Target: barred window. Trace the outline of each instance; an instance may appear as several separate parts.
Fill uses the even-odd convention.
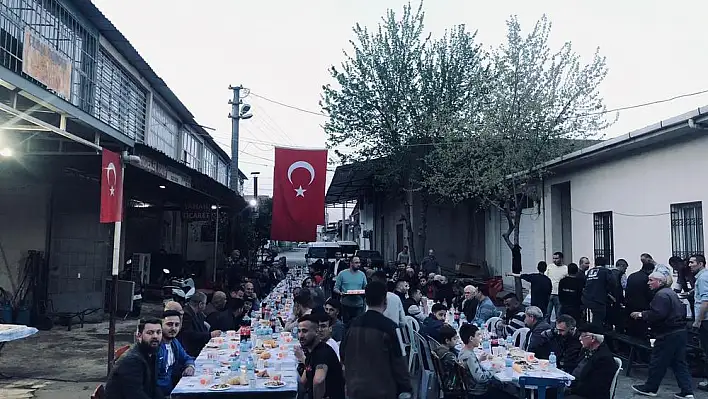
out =
[[[599,257],[603,257],[609,266],[614,264],[613,228],[613,215],[611,211],[593,213],[594,237],[594,254],[595,258]]]
[[[704,254],[704,241],[702,211],[702,202],[697,202],[674,204],[671,205],[671,226],[672,248],[672,256],[677,256],[683,259],[687,259],[694,254]]]
[[[175,119],[170,116],[166,109],[157,102],[153,100],[150,123],[150,133],[148,137],[148,145],[155,149],[163,152],[172,158],[176,158],[176,144],[179,132],[178,123]]]
[[[94,116],[131,138],[139,142],[144,142],[146,118],[146,94],[144,89],[115,61],[101,48],[98,53],[96,72],[96,92]]]

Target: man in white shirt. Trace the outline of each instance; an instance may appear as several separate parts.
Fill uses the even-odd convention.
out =
[[[553,255],[553,261],[551,265],[549,265],[546,274],[549,278],[551,280],[552,288],[550,299],[546,312],[546,317],[550,322],[553,311],[555,311],[556,317],[560,315],[560,303],[558,295],[558,288],[560,280],[568,275],[568,269],[563,260],[563,252],[555,252]]]
[[[387,305],[383,315],[390,319],[398,326],[404,325],[405,319],[405,314],[402,302],[400,298],[397,294],[388,291],[386,295]],[[386,285],[388,279],[384,271],[376,271],[372,277],[372,281],[378,281]]]
[[[318,323],[318,335],[321,342],[324,342],[332,348],[337,355],[341,362],[339,350],[339,343],[335,341],[332,337],[332,328],[334,321],[325,312],[321,312],[316,314],[317,319]]]

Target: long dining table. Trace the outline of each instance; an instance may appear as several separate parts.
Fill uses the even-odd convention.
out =
[[[195,375],[188,377],[182,377],[170,396],[174,398],[202,398],[206,396],[231,397],[240,397],[257,395],[262,396],[291,398],[296,396],[298,388],[297,377],[297,361],[294,355],[294,348],[299,345],[296,336],[287,331],[280,331],[272,325],[272,321],[278,324],[278,318],[286,319],[292,311],[293,305],[292,289],[300,284],[305,277],[302,270],[296,269],[277,285],[269,295],[262,301],[263,307],[259,310],[253,312],[250,325],[241,327],[241,331],[226,331],[220,337],[212,338],[195,360]]]

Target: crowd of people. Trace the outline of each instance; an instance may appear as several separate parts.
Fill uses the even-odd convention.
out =
[[[555,253],[551,265],[539,261],[537,273],[514,275],[530,283],[530,306],[513,293],[494,299],[485,284],[469,284],[463,280],[452,281],[439,274],[439,264],[429,262],[434,256],[431,250],[426,269],[402,265],[394,271],[362,269],[359,257],[351,257],[331,281],[316,264],[311,266],[310,275],[293,291],[294,307],[292,314],[280,322],[283,329],[296,333],[301,345],[294,355],[298,358],[299,394],[303,398],[406,398],[413,395],[411,376],[396,331],[405,325],[407,315],[420,323],[420,334],[429,341],[432,353],[441,366],[441,386],[445,389],[465,388],[469,398],[514,397],[504,386],[494,382],[493,374],[481,364],[490,355],[474,353],[490,320],[496,316],[500,319],[493,328],[499,338],[512,337],[521,327],[530,329],[522,348],[541,359],[557,358],[557,368],[576,377],[565,395],[575,399],[610,399],[610,387],[618,367],[607,341],[609,335],[621,332],[653,340],[648,381],[632,388],[639,394],[655,396],[668,367],[673,369],[680,389],[676,398],[693,398],[693,387],[686,360],[687,332],[686,309],[677,292],[687,294],[695,305],[695,327],[699,329],[704,349],[708,330],[708,276],[703,255],[692,256],[685,265],[674,258],[669,262],[678,276],[679,290],[672,289],[673,273],[669,267],[655,263],[649,254],[641,255],[642,269],[626,277],[628,262],[621,260],[609,268],[603,258],[596,258],[593,267],[586,257],[565,266],[562,253]],[[142,320],[137,328],[136,343],[115,366],[106,385],[107,398],[150,398],[168,395],[181,376],[194,374],[194,359],[211,338],[238,326],[259,308],[260,292],[265,285],[235,274],[229,278],[238,282],[227,292],[215,292],[209,305],[204,294],[196,293],[183,310],[176,302],[167,303],[162,320]],[[452,308],[459,312],[461,320],[450,323],[449,314]],[[276,282],[288,270],[269,270]],[[495,304],[496,299],[504,303],[501,312]]]

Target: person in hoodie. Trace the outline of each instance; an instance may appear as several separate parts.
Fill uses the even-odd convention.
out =
[[[162,341],[157,352],[156,369],[157,381],[157,385],[165,397],[169,396],[181,376],[194,376],[195,368],[194,358],[188,355],[180,343],[176,338],[181,328],[181,316],[180,312],[168,310],[163,313],[162,328]]]
[[[432,306],[431,313],[424,321],[421,327],[421,335],[434,339],[436,342],[441,343],[440,328],[444,325],[447,312],[447,307],[439,303],[437,303]]]
[[[692,383],[691,375],[686,360],[686,349],[688,342],[686,326],[686,308],[675,292],[671,289],[670,282],[664,272],[656,271],[649,275],[648,285],[655,293],[648,310],[630,313],[631,318],[646,320],[655,337],[654,345],[652,349],[647,380],[644,384],[631,386],[634,391],[644,396],[656,396],[662,381],[668,368],[672,368],[681,391],[674,396],[678,398],[693,398]]]

